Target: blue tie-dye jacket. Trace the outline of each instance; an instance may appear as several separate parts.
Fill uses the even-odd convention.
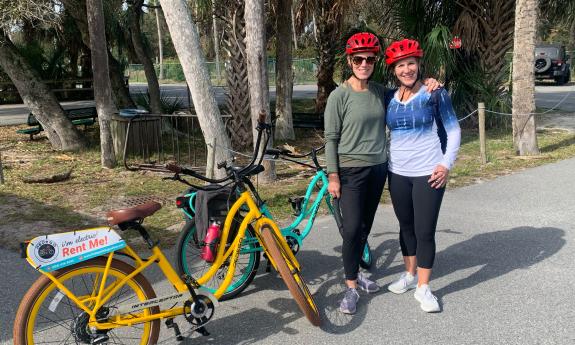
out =
[[[396,95],[397,90],[391,90],[387,92],[385,97],[387,113],[386,122],[390,131],[389,164],[389,170],[394,173],[405,176],[421,176],[430,175],[439,163],[449,169],[453,166],[459,149],[461,133],[458,121],[449,96],[445,89],[439,89],[430,94],[423,86],[415,95],[405,102],[399,101]],[[442,141],[439,137],[444,136]]]

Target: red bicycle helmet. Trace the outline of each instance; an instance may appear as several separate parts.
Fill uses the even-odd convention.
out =
[[[372,52],[376,54],[380,52],[380,46],[378,38],[374,34],[367,32],[361,32],[353,35],[347,40],[346,49],[346,54],[349,55],[361,52]]]
[[[409,57],[416,57],[420,58],[423,57],[423,51],[420,47],[419,43],[416,40],[405,39],[393,42],[390,46],[388,46],[385,53],[386,57],[385,61],[388,66],[402,59]]]

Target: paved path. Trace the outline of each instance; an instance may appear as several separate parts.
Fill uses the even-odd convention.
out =
[[[572,330],[575,320],[572,280],[575,269],[575,218],[573,212],[575,201],[575,185],[573,181],[575,158],[498,178],[490,182],[447,191],[438,225],[436,265],[431,286],[443,304],[443,312],[434,315],[422,312],[411,294],[393,295],[385,290],[370,296],[362,294],[358,313],[353,317],[341,315],[336,309],[343,292],[340,241],[332,218],[325,217],[318,220],[316,232],[311,234],[305,247],[298,255],[304,267],[304,274],[321,309],[323,325],[320,329],[311,326],[296,307],[280,279],[274,274],[261,273],[240,298],[221,304],[208,328],[212,335],[205,339],[190,339],[187,344],[199,344],[208,340],[210,344],[350,344],[412,344],[419,343],[442,344],[575,344],[575,334]],[[15,308],[36,274],[16,253],[0,250],[2,302],[0,306],[0,344],[11,344],[11,329]],[[378,259],[371,276],[385,288],[403,269],[397,238],[398,226],[390,206],[384,205],[379,209],[370,242]],[[172,334],[162,327],[162,337],[169,345],[177,342],[169,338]],[[153,277],[161,295],[166,287],[166,282]]]

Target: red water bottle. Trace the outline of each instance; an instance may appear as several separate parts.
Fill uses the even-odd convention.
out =
[[[211,220],[211,223],[207,230],[207,232],[204,241],[204,245],[202,249],[200,254],[201,258],[210,263],[214,261],[217,251],[217,246],[220,235],[220,225],[216,220]]]

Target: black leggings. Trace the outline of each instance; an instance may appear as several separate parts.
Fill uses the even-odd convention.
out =
[[[353,280],[357,279],[359,268],[359,264],[367,238],[370,232],[378,205],[381,197],[387,174],[387,163],[383,163],[378,165],[366,167],[341,168],[339,173],[341,186],[341,195],[340,204],[343,220],[343,236],[342,255],[346,280]]]
[[[428,180],[431,176],[409,177],[395,174],[390,172],[389,177],[389,188],[394,210],[400,226],[400,245],[403,256],[416,256],[418,267],[429,269],[433,267],[436,249],[435,240],[435,233],[438,216],[445,188],[437,189],[431,187]]]

